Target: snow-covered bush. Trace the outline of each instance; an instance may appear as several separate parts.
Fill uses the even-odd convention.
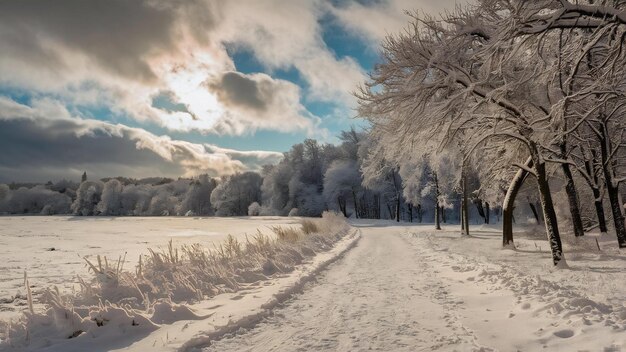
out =
[[[16,190],[11,190],[6,187],[0,187],[0,198],[0,212],[5,212],[15,214],[27,213],[30,214],[42,214],[46,215],[59,214],[67,214],[70,210],[71,200],[67,195],[52,191],[41,185],[30,188],[22,187]]]
[[[102,182],[96,181],[86,181],[81,183],[77,191],[77,199],[73,202],[71,207],[73,214],[85,216],[97,215],[98,213],[97,206],[101,199],[104,186]]]
[[[248,208],[248,215],[251,216],[259,216],[261,212],[261,207],[258,202],[253,202]]]
[[[152,196],[149,185],[128,185],[123,188],[121,199],[122,205],[122,215],[144,215],[149,208]]]
[[[291,217],[295,217],[299,215],[299,213],[298,208],[292,208],[289,212],[288,216]]]
[[[122,207],[121,199],[122,185],[117,179],[111,179],[104,184],[101,200],[97,206],[97,210],[99,214],[106,215],[121,215]]]

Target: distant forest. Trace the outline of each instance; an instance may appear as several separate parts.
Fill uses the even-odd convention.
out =
[[[83,174],[81,182],[70,180],[50,181],[44,184],[0,184],[0,214],[39,214],[43,215],[66,214],[89,216],[244,216],[266,215],[319,216],[326,210],[335,210],[349,217],[434,222],[435,206],[438,202],[441,221],[458,221],[458,195],[451,181],[442,176],[437,196],[425,173],[419,193],[415,191],[415,185],[408,184],[397,167],[377,162],[374,166],[367,158],[370,142],[366,133],[353,129],[341,133],[339,145],[321,144],[311,138],[293,146],[278,165],[265,165],[260,173],[247,172],[214,179],[206,175],[177,179],[158,177],[139,179],[118,177],[90,180],[87,174]],[[476,198],[476,212],[482,219],[489,220],[484,208],[489,205]]]

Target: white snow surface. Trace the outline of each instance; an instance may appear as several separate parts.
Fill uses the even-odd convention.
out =
[[[616,240],[608,235],[592,234],[582,239],[564,238],[568,268],[552,268],[547,241],[532,228],[523,233],[516,233],[516,249],[502,249],[500,233],[496,226],[471,226],[471,237],[461,237],[458,226],[444,226],[442,231],[433,231],[433,225],[413,225],[383,221],[360,220],[352,224],[360,230],[342,240],[330,251],[321,253],[292,272],[252,284],[238,292],[219,295],[211,299],[187,306],[159,304],[151,318],[151,324],[110,330],[93,338],[86,336],[42,349],[48,351],[358,351],[621,351],[626,349],[626,252],[617,249]],[[294,218],[214,219],[219,222],[230,223],[233,229],[253,229],[269,221],[296,223]],[[34,241],[35,227],[22,225],[21,237],[12,238],[13,252],[21,252],[18,246],[29,244],[33,249],[45,246]],[[134,225],[135,232],[119,235],[120,241],[138,246],[151,235],[141,233],[143,225]],[[63,272],[63,261],[48,261],[49,272],[41,268],[42,277],[53,276],[55,270]],[[168,232],[164,225],[168,219],[150,218],[156,225],[147,225]],[[180,231],[184,232],[185,220],[191,221],[187,229],[195,229],[192,219],[180,219]],[[121,223],[117,229],[123,232],[125,217],[108,220]],[[0,241],[7,242],[7,226],[3,226]],[[42,221],[47,218],[30,217],[22,221]],[[73,245],[87,249],[83,241]]]
[[[229,233],[240,240],[246,235],[254,235],[258,230],[267,235],[274,236],[269,227],[278,225],[297,226],[300,218],[272,217],[232,217],[228,218],[212,217],[85,217],[63,216],[0,216],[0,320],[14,317],[25,307],[22,299],[17,302],[6,303],[16,296],[25,298],[24,281],[24,271],[26,271],[35,296],[44,288],[57,284],[60,289],[71,290],[78,285],[77,275],[87,280],[93,276],[88,271],[84,256],[94,261],[97,255],[116,261],[126,255],[125,269],[134,269],[141,254],[145,254],[148,248],[165,248],[171,239],[174,245],[199,243],[209,247],[224,240]]]

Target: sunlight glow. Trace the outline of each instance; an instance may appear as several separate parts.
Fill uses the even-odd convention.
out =
[[[189,64],[184,67],[179,66],[175,66],[168,70],[165,79],[168,89],[172,91],[180,103],[184,104],[190,113],[180,113],[174,115],[178,118],[166,120],[166,122],[170,127],[182,130],[199,129],[210,129],[225,114],[225,109],[218,100],[216,95],[209,91],[206,82],[216,70],[212,70],[210,58],[206,57],[193,63]]]

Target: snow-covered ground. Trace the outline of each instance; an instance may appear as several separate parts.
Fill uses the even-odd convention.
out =
[[[396,226],[380,227],[362,220],[360,225],[363,235],[357,247],[330,268],[319,280],[257,327],[215,342],[203,351],[313,351],[322,350],[345,351],[359,350],[404,351],[626,351],[626,256],[614,249],[602,254],[569,253],[570,269],[556,270],[551,267],[546,241],[527,237],[518,239],[518,250],[501,250],[499,232],[491,228],[477,228],[471,238],[461,238],[457,227],[449,226],[442,231],[432,231],[432,225],[406,227]],[[609,240],[604,244],[616,246],[616,241]]]
[[[174,245],[200,243],[209,247],[224,240],[229,233],[239,239],[247,235],[254,235],[258,230],[268,235],[273,235],[269,227],[279,225],[298,225],[299,218],[271,217],[236,218],[200,217],[84,217],[62,216],[0,216],[0,320],[15,316],[21,310],[25,308],[23,299],[13,302],[12,297],[18,295],[24,298],[24,271],[26,271],[35,296],[44,288],[56,284],[62,289],[72,289],[78,282],[77,277],[90,278],[84,257],[94,260],[97,255],[117,261],[119,257],[126,257],[125,268],[132,269],[136,266],[140,254],[146,254],[147,249],[165,247],[171,239]]]
[[[273,276],[271,280],[253,283],[238,292],[223,294],[188,307],[161,305],[152,315],[150,328],[130,335],[131,326],[91,339],[87,336],[51,347],[46,351],[79,351],[87,346],[93,351],[319,351],[323,350],[344,351],[362,350],[405,351],[626,351],[626,253],[617,249],[616,241],[609,236],[589,237],[577,240],[564,235],[564,245],[569,268],[553,269],[546,240],[537,234],[539,229],[528,228],[525,233],[516,233],[516,249],[502,249],[500,234],[495,226],[473,226],[470,237],[462,237],[457,226],[445,226],[442,231],[433,231],[433,226],[362,220],[352,223],[361,233],[344,238],[331,251],[321,253],[289,274]],[[234,228],[254,228],[255,219],[232,219]],[[295,219],[281,219],[291,223]]]

